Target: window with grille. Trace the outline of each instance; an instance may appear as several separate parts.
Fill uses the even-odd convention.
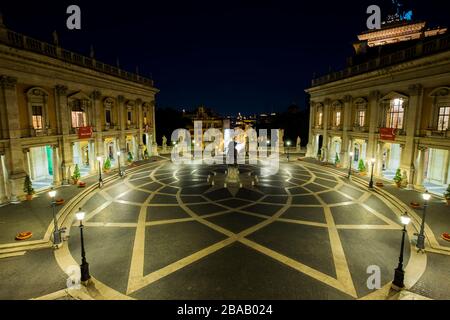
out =
[[[450,111],[450,107],[441,107],[439,108],[438,121],[438,130],[441,131],[447,131],[449,128]]]
[[[392,99],[389,111],[387,115],[386,127],[389,128],[399,129],[403,129],[404,121],[404,101],[401,99]]]
[[[32,124],[34,129],[38,130],[43,129],[43,110],[42,106],[32,106]]]
[[[360,127],[364,127],[365,125],[365,116],[366,112],[364,111],[359,111],[358,116],[358,123]]]

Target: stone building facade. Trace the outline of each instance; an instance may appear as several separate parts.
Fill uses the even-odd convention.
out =
[[[10,31],[0,20],[0,204],[17,201],[23,196],[24,177],[29,174],[36,189],[70,183],[74,167],[78,165],[83,175],[95,174],[99,171],[98,156],[105,162],[108,157],[113,167],[118,166],[118,158],[125,165],[129,151],[135,160],[140,159],[145,155],[150,155],[156,150],[155,135],[155,96],[159,91],[153,87],[153,81],[143,77],[97,61],[92,53],[90,58],[66,50],[60,47],[56,38],[53,45]]]
[[[375,176],[392,179],[399,168],[402,173],[407,187],[422,190],[427,189],[440,195],[450,182],[450,164],[449,160],[450,140],[449,120],[450,116],[450,36],[445,29],[425,29],[425,23],[403,23],[385,26],[381,31],[364,33],[363,40],[355,44],[356,55],[350,59],[347,69],[312,80],[312,87],[306,90],[310,95],[310,123],[308,151],[307,156],[333,163],[337,160],[345,167],[353,166],[356,170],[361,159],[370,173],[371,159],[375,160],[374,168]],[[390,37],[388,42],[383,41],[383,37]],[[414,37],[408,36],[413,31]]]

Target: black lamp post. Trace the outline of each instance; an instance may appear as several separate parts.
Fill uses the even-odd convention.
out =
[[[85,253],[84,241],[83,230],[84,227],[82,221],[84,220],[85,216],[85,212],[81,211],[81,207],[80,210],[77,214],[76,212],[76,217],[80,222],[79,229],[80,227],[81,248],[81,254],[82,262],[80,266],[81,276],[81,280],[84,284],[85,283],[91,278],[89,272],[89,265],[86,260]]]
[[[371,160],[371,166],[372,164],[371,171],[371,178],[369,183],[369,187],[371,190],[374,186],[374,182],[373,178],[374,174],[374,167],[376,160],[377,159],[373,158]]]
[[[353,156],[354,154],[355,153],[351,152],[349,154],[349,166],[348,179],[350,179],[352,172]]]
[[[395,269],[395,273],[394,280],[392,284],[397,288],[401,289],[405,287],[404,283],[404,279],[403,260],[404,251],[405,237],[407,232],[406,227],[409,223],[410,223],[411,219],[405,212],[405,214],[401,216],[401,221],[403,225],[402,236],[401,248],[398,267]]]
[[[289,154],[291,143],[290,141],[287,141],[287,159],[288,163],[290,159],[290,154]]]
[[[56,246],[60,244],[61,244],[61,233],[58,227],[56,213],[56,198],[55,200],[56,195],[56,191],[52,189],[49,193],[50,198],[51,196],[52,202],[52,208],[54,224],[53,240],[53,244]]]
[[[103,184],[102,175],[102,170],[101,165],[102,157],[98,156],[100,157],[97,157],[98,162],[99,166],[99,178],[98,182],[99,184],[99,188],[102,188]]]
[[[416,247],[420,250],[425,250],[425,227],[426,211],[428,206],[428,202],[431,198],[431,194],[427,191],[422,195],[424,202],[423,214],[420,232],[418,236]]]

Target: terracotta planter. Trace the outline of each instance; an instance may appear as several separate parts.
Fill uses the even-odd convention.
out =
[[[33,199],[33,195],[26,195],[26,199],[27,201],[31,201]]]
[[[442,239],[446,241],[449,241],[450,243],[450,234],[446,233],[445,232],[442,236]]]
[[[450,198],[447,198],[446,201],[447,201],[447,205],[450,206]]]
[[[74,186],[75,185],[77,185],[79,180],[77,179],[73,179]]]
[[[421,207],[421,205],[419,203],[413,202],[409,204],[411,205],[411,207],[415,209],[420,209]]]
[[[33,232],[23,232],[19,233],[16,237],[15,240],[20,241],[27,240],[31,238],[33,234],[31,233]]]
[[[399,188],[401,188],[401,182],[395,182],[396,186]]]

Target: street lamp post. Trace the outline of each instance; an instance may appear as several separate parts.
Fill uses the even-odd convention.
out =
[[[53,239],[53,243],[56,247],[57,246],[60,244],[61,244],[61,232],[58,227],[56,213],[56,201],[55,196],[56,198],[56,192],[55,190],[51,190],[49,193],[50,198],[51,196],[52,202],[52,206],[54,225]]]
[[[426,211],[428,206],[428,202],[431,198],[431,194],[427,191],[422,195],[424,202],[424,204],[422,221],[419,235],[418,236],[416,247],[420,250],[425,250],[425,227]]]
[[[403,225],[402,236],[401,249],[399,259],[399,263],[397,269],[395,269],[395,273],[394,280],[392,284],[396,287],[400,289],[404,288],[405,287],[404,283],[404,279],[403,260],[404,250],[405,240],[405,236],[407,232],[406,227],[409,223],[410,223],[411,219],[405,212],[405,214],[401,216],[401,221]]]
[[[373,189],[374,185],[373,174],[374,176],[374,167],[376,160],[377,159],[373,158],[371,160],[372,169],[371,167],[371,178],[369,184],[369,188],[372,189]]]
[[[76,213],[76,217],[79,222],[80,220],[80,224],[79,226],[80,230],[81,248],[81,255],[82,261],[80,266],[81,276],[81,280],[84,284],[85,283],[91,278],[89,272],[89,264],[87,263],[84,244],[83,228],[84,228],[82,221],[84,220],[85,216],[85,212],[81,211],[81,207],[78,213]]]
[[[349,157],[349,166],[348,179],[350,179],[352,173],[352,169],[353,157],[354,153],[352,152],[350,152],[349,155],[350,159]]]
[[[289,163],[290,158],[289,160],[289,154],[291,143],[290,141],[287,141],[287,160]]]
[[[98,156],[100,157],[97,157],[97,158],[99,165],[99,181],[98,179],[99,188],[102,188],[103,184],[102,176],[102,172],[101,165],[102,157]]]
[[[121,152],[119,151],[117,152],[118,160],[118,164],[119,176],[122,177],[124,176],[123,172],[121,168],[121,164],[120,160]]]

